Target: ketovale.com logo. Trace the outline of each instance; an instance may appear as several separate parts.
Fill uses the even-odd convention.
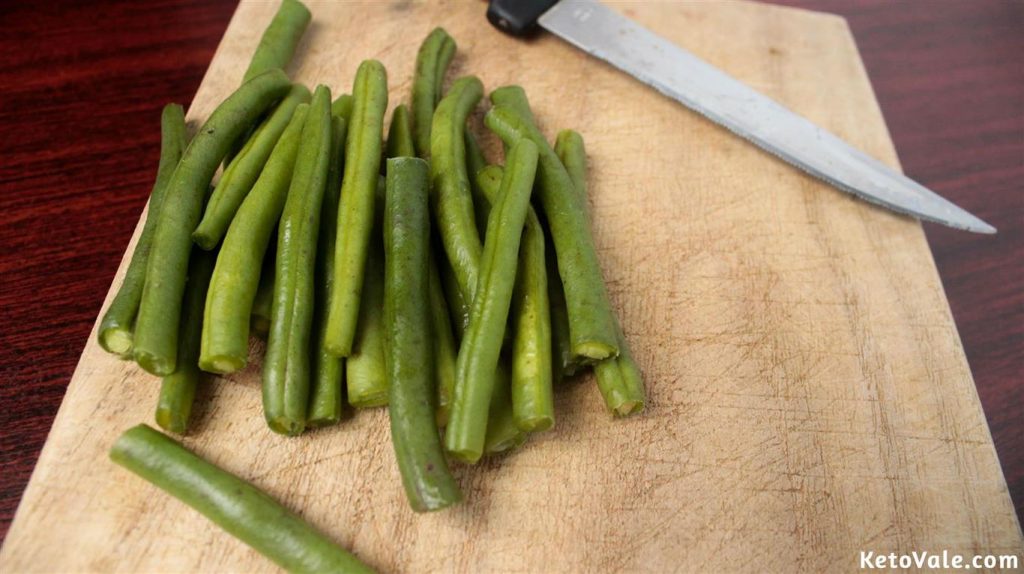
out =
[[[920,569],[927,568],[932,570],[943,569],[975,569],[979,570],[996,568],[1014,570],[1019,567],[1018,555],[978,555],[969,558],[959,554],[951,554],[948,550],[944,550],[940,553],[923,552],[914,551],[909,554],[877,554],[872,551],[861,551],[859,565],[861,569],[908,569],[912,567]]]

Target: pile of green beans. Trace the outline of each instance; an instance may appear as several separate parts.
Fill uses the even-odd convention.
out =
[[[445,78],[456,51],[455,41],[440,27],[430,32],[417,53],[410,105],[396,105],[383,138],[389,94],[385,66],[373,59],[360,63],[351,93],[331,101],[330,89],[294,83],[283,73],[312,17],[299,0],[285,0],[262,37],[242,85],[212,113],[188,145],[181,106],[168,105],[163,114],[161,156],[144,226],[122,283],[100,323],[98,338],[104,349],[162,377],[155,419],[168,433],[187,434],[203,371],[225,376],[250,364],[251,334],[267,338],[261,365],[263,413],[272,438],[337,424],[355,409],[387,406],[398,470],[411,508],[418,512],[436,511],[461,501],[462,493],[448,466],[452,458],[466,463],[513,450],[554,425],[556,383],[590,366],[606,407],[615,417],[638,413],[647,403],[641,373],[614,312],[598,264],[587,208],[587,156],[581,134],[563,129],[552,147],[538,127],[524,89],[514,85],[493,90],[484,123],[503,145],[505,166],[487,159],[488,142],[468,122],[485,95],[482,82],[471,74],[456,79],[445,92]],[[167,437],[143,425],[125,432],[110,457],[195,508],[285,568],[298,571],[368,571],[367,567],[245,482],[204,462]],[[225,169],[210,189],[222,161]]]

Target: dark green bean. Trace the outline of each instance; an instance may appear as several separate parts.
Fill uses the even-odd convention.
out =
[[[437,510],[458,502],[461,498],[459,487],[448,470],[435,421],[436,390],[433,386],[428,277],[428,256],[430,241],[428,198],[428,167],[423,159],[402,157],[388,160],[384,230],[385,258],[385,345],[390,393],[389,411],[393,444],[407,496],[413,509],[419,512]]]
[[[551,320],[553,380],[557,382],[578,372],[583,366],[579,360],[573,355],[571,343],[568,316],[563,286],[558,273],[558,265],[555,252],[550,234],[546,233],[546,243],[548,247],[546,261],[548,284],[550,321]]]
[[[316,88],[304,125],[288,195],[279,225],[271,325],[263,367],[263,401],[265,417],[271,429],[282,434],[297,435],[304,429],[308,413],[310,389],[310,340],[315,300],[315,263],[321,208],[325,191],[331,145],[330,91],[325,85]]]
[[[308,9],[300,2],[296,0],[283,0],[272,21],[265,30],[255,51],[245,74],[243,82],[271,69],[278,68],[283,70],[290,62],[305,30],[311,19],[311,15]]]
[[[380,166],[383,119],[388,99],[386,71],[381,63],[374,60],[366,60],[358,68],[353,90],[354,103],[346,141],[345,164],[338,219],[338,243],[335,253],[334,281],[329,313],[325,349],[337,356],[348,356],[351,352],[359,314],[360,299],[370,237],[374,221],[374,198]]]
[[[597,362],[594,367],[598,384],[607,405],[614,414],[623,416],[638,412],[644,408],[645,394],[640,372],[632,357],[617,317],[615,325],[620,352],[618,357]],[[581,205],[587,206],[586,168],[587,160],[583,137],[573,130],[562,130],[556,139],[555,151],[570,177],[579,196]]]
[[[444,75],[456,50],[456,43],[443,28],[438,27],[431,32],[421,45],[418,52],[412,91],[412,100],[413,130],[416,152],[418,156],[425,159],[430,155],[432,119],[435,107],[442,97]]]
[[[189,271],[183,303],[183,310],[179,332],[180,337],[177,360],[178,368],[173,374],[164,377],[161,385],[155,419],[158,425],[167,431],[182,434],[186,432],[198,383],[201,375],[198,365],[205,299],[214,265],[216,254],[199,250],[190,257]]]
[[[386,152],[386,158],[401,157],[417,157],[413,148],[413,141],[408,110],[404,104],[396,107],[393,113],[388,133]]]
[[[472,191],[475,218],[480,239],[485,240],[487,222],[489,217],[491,202],[484,197],[479,185],[478,178],[479,173],[487,166],[487,161],[476,139],[467,127],[465,134],[466,150],[466,164]],[[500,173],[497,179],[500,183]]]
[[[193,241],[203,249],[211,250],[220,242],[236,214],[237,210],[260,176],[270,155],[289,123],[298,104],[309,102],[310,94],[305,86],[296,84],[255,132],[240,152],[230,163],[220,179],[208,201],[201,221],[192,235]]]
[[[148,372],[162,376],[174,372],[176,364],[179,319],[191,245],[191,234],[197,224],[212,176],[231,144],[246,126],[252,123],[259,114],[288,91],[292,84],[281,70],[271,70],[247,82],[215,109],[186,149],[168,185],[147,264],[147,273],[137,320],[133,354],[138,363]]]
[[[468,76],[456,80],[449,92],[441,101],[434,114],[431,136],[431,158],[432,204],[442,244],[456,276],[464,299],[472,301],[477,282],[482,246],[477,229],[469,179],[466,166],[465,129],[467,117],[481,98],[483,90],[481,82],[476,77]]]
[[[447,450],[459,459],[469,462],[476,462],[483,452],[488,421],[488,413],[494,387],[495,370],[498,363],[512,296],[521,236],[526,219],[538,161],[537,146],[525,138],[511,147],[507,159],[508,165],[501,183],[499,201],[493,208],[488,223],[487,239],[480,262],[480,280],[472,307],[470,322],[458,355],[455,393],[445,438]]]
[[[342,387],[345,367],[343,359],[333,356],[324,349],[323,344],[327,330],[327,307],[329,303],[333,284],[334,251],[336,243],[336,225],[343,165],[346,123],[341,114],[335,114],[332,107],[331,153],[320,221],[316,262],[316,301],[314,309],[315,338],[311,350],[313,369],[312,389],[308,420],[310,426],[325,426],[339,422],[343,412],[344,393]]]
[[[160,211],[168,184],[186,146],[188,137],[182,107],[177,104],[169,104],[163,108],[161,120],[161,154],[155,182],[149,200],[145,224],[137,242],[123,280],[101,321],[98,332],[99,343],[107,351],[119,355],[123,358],[130,358],[133,345],[133,329],[144,286],[147,264]]]
[[[244,368],[248,359],[250,322],[261,277],[261,271],[272,235],[283,210],[291,182],[309,105],[301,103],[284,133],[277,143],[265,168],[231,223],[218,257],[206,301],[199,366],[205,371],[222,374],[234,372]],[[273,274],[271,270],[269,283],[272,291]],[[269,318],[273,309],[266,309]]]
[[[265,339],[270,329],[273,293],[273,284],[275,265],[276,242],[269,242],[262,264],[258,286],[253,301],[250,319],[250,330],[256,335]],[[270,237],[276,237],[276,227],[271,232]]]
[[[289,572],[305,572],[370,573],[374,571],[353,555],[332,543],[329,539],[253,485],[225,471],[193,454],[176,441],[143,424],[126,431],[116,442],[110,452],[110,459],[188,505],[234,536]]]
[[[437,254],[435,258],[443,289],[451,318],[451,322],[456,339],[461,340],[469,326],[471,306],[470,302],[464,299],[454,271],[444,255],[442,250],[436,249]]]
[[[439,426],[446,426],[449,418],[451,401],[454,393],[458,347],[453,334],[450,317],[433,250],[431,249],[428,273],[432,340],[433,344],[435,381],[438,392],[437,422]]]
[[[539,220],[533,210],[529,207],[520,246],[512,302],[510,323],[513,329],[511,399],[515,424],[524,431],[530,432],[548,430],[554,423],[554,413],[552,383],[552,345],[545,257],[544,233]],[[503,169],[497,166],[489,166],[478,173],[477,181],[486,202],[493,204],[498,202]]]
[[[569,317],[570,333],[574,354],[596,360],[618,355],[618,342],[615,333],[614,318],[585,212],[568,174],[553,150],[533,123],[512,108],[499,105],[491,109],[485,118],[485,124],[510,146],[523,138],[534,142],[540,151],[540,167],[538,171],[538,194],[554,241],[560,276],[563,284]]]

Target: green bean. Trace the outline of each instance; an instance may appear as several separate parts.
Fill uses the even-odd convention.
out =
[[[187,143],[187,133],[182,107],[177,104],[169,104],[164,107],[161,118],[161,154],[155,182],[150,196],[145,224],[137,242],[121,285],[103,317],[98,330],[98,339],[101,346],[109,352],[117,354],[124,358],[130,358],[133,345],[133,329],[144,286],[147,264],[161,208],[169,181]]]
[[[237,210],[260,176],[270,155],[289,123],[298,104],[309,102],[310,94],[306,87],[296,84],[254,133],[240,153],[231,161],[215,188],[207,203],[202,219],[192,235],[193,241],[203,249],[211,250],[220,242],[236,214]]]
[[[431,321],[431,331],[434,355],[434,370],[437,389],[437,422],[439,426],[446,426],[449,418],[451,401],[454,393],[458,347],[453,335],[449,312],[435,259],[431,249],[428,272]]]
[[[477,295],[472,304],[471,319],[458,355],[456,384],[450,419],[445,438],[448,451],[461,460],[473,463],[479,459],[483,451],[488,420],[488,411],[494,387],[494,379],[511,302],[518,255],[538,161],[537,146],[523,138],[512,147],[507,157],[508,164],[500,186],[499,201],[493,208],[488,223],[487,239],[480,263],[480,276]]]
[[[456,43],[443,28],[438,27],[431,32],[421,45],[418,52],[412,91],[412,100],[413,130],[416,152],[418,156],[426,159],[430,153],[432,120],[435,106],[441,100],[444,75],[456,50]]]
[[[337,356],[350,355],[358,321],[361,292],[369,242],[374,220],[374,197],[381,160],[381,136],[388,95],[386,72],[382,64],[374,60],[366,60],[358,68],[353,90],[354,102],[346,143],[345,164],[338,218],[338,243],[335,254],[334,282],[328,318],[328,331],[324,346],[331,353]]]
[[[386,152],[386,158],[401,157],[417,157],[413,148],[413,142],[408,109],[403,105],[399,105],[394,109],[388,133]]]
[[[245,73],[243,82],[271,69],[278,68],[283,70],[290,62],[305,30],[310,22],[311,15],[308,9],[300,2],[296,0],[283,0],[272,21],[265,30],[253,55],[248,68]]]
[[[623,416],[638,412],[644,408],[645,394],[640,372],[632,357],[620,325],[616,317],[615,325],[620,352],[618,357],[599,361],[594,367],[599,388],[609,409],[616,415]],[[587,206],[586,179],[586,152],[582,136],[573,130],[563,130],[558,134],[554,150],[565,167],[579,196],[581,205]]]
[[[375,226],[375,232],[371,238],[367,260],[356,336],[351,352],[346,362],[347,387],[349,404],[358,408],[365,408],[388,405],[389,392],[384,349],[385,326],[383,322],[384,294],[384,262],[382,248],[380,241],[380,226]]]
[[[450,264],[444,256],[442,251],[440,255],[435,257],[443,289],[451,318],[451,322],[456,339],[461,341],[469,325],[471,307],[470,302],[463,298],[455,273]]]
[[[316,258],[318,230],[329,164],[332,134],[329,89],[322,85],[317,87],[305,119],[291,183],[279,226],[271,326],[263,368],[263,401],[265,417],[271,429],[282,434],[297,435],[304,429],[308,413],[310,386],[310,340],[315,294],[314,262]]]
[[[574,354],[596,360],[618,355],[618,343],[615,335],[614,318],[585,213],[568,174],[553,150],[533,123],[511,108],[498,105],[491,109],[485,118],[485,124],[510,146],[523,138],[534,142],[540,151],[540,167],[538,171],[538,190],[540,202],[546,216],[555,245],[560,277],[563,283],[569,318],[571,342]]]
[[[332,116],[336,116],[342,118],[345,122],[347,127],[350,123],[354,101],[353,95],[348,94],[343,94],[339,96],[332,102],[331,111]]]
[[[539,220],[533,210],[529,207],[520,246],[511,309],[511,323],[513,331],[512,359],[511,400],[516,425],[524,431],[530,432],[548,430],[554,423],[554,415],[552,381],[552,344],[545,256],[545,236]],[[480,171],[476,179],[486,202],[493,204],[498,203],[502,169],[497,166],[489,166]]]
[[[485,198],[478,182],[479,173],[488,165],[482,150],[475,138],[467,127],[465,134],[466,150],[466,164],[472,191],[475,219],[480,238],[484,241],[486,234],[486,227],[489,216],[491,202]],[[500,173],[497,180],[500,181]]]
[[[269,332],[270,328],[272,306],[276,243],[269,243],[261,267],[259,281],[253,301],[250,319],[250,330],[259,337],[265,338]],[[271,232],[270,237],[276,237],[276,226]]]
[[[334,251],[336,242],[336,225],[343,165],[343,157],[347,123],[340,114],[335,114],[332,107],[331,147],[328,172],[321,213],[316,262],[316,301],[314,309],[315,340],[311,349],[313,368],[312,390],[308,420],[309,426],[324,426],[340,422],[343,410],[343,396],[344,360],[327,353],[323,346],[327,328],[327,306],[329,302],[333,284]]]
[[[244,368],[248,360],[250,322],[261,280],[261,272],[272,234],[283,211],[302,138],[308,105],[301,103],[274,149],[262,173],[231,223],[218,256],[206,301],[199,366],[205,371],[222,374],[234,372]],[[271,270],[269,284],[272,294],[273,274]],[[271,317],[272,309],[267,309],[267,318]],[[262,275],[268,275],[267,270],[263,270]]]
[[[430,366],[432,361],[428,285],[428,259],[430,231],[428,201],[428,165],[423,159],[403,157],[388,159],[384,232],[385,256],[385,345],[390,393],[389,411],[393,444],[407,496],[413,509],[418,512],[438,510],[461,500],[461,491],[448,469],[435,421],[435,393]]]
[[[209,184],[216,169],[232,142],[264,110],[288,91],[291,85],[286,75],[278,69],[255,77],[246,83],[217,107],[186,149],[168,184],[147,265],[146,279],[137,319],[133,354],[137,362],[150,373],[162,376],[174,372],[176,364],[179,319],[191,244],[190,236],[198,222]]]
[[[431,158],[432,204],[442,245],[453,268],[464,299],[472,301],[477,282],[482,246],[477,229],[469,180],[466,167],[465,128],[467,118],[482,96],[482,84],[476,77],[468,76],[456,80],[449,92],[441,101],[434,114],[431,136]]]
[[[578,372],[584,365],[573,355],[570,337],[569,323],[563,286],[558,273],[558,264],[550,234],[546,233],[546,243],[549,248],[547,252],[546,263],[548,282],[548,293],[551,328],[553,362],[552,360],[553,380],[557,382]]]
[[[189,271],[183,303],[183,310],[179,332],[180,339],[178,348],[177,369],[173,374],[164,377],[161,385],[155,418],[157,423],[167,431],[182,434],[186,432],[198,383],[201,375],[197,362],[199,353],[203,319],[204,304],[216,256],[209,252],[201,251],[193,254],[190,260]]]
[[[368,573],[373,571],[353,555],[332,543],[329,539],[255,486],[200,458],[176,441],[141,423],[122,434],[110,451],[111,460],[186,504],[287,571],[317,573],[327,572]]]
[[[517,425],[514,417],[512,399],[510,392],[510,379],[509,370],[503,357],[497,367],[495,374],[495,384],[490,403],[488,421],[484,446],[484,455],[495,455],[503,453],[518,447],[526,441],[528,434]]]

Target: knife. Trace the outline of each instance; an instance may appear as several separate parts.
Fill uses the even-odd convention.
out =
[[[679,47],[594,0],[490,0],[487,15],[490,22],[501,31],[517,36],[529,35],[539,26],[588,53],[606,62],[800,169],[844,191],[897,212],[956,228],[979,233],[996,233],[995,228],[935,193],[848,144],[838,137]]]

